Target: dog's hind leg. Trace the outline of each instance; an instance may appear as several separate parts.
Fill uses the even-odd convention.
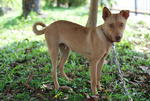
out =
[[[64,65],[69,55],[69,49],[66,45],[62,44],[59,45],[59,46],[61,54],[61,57],[59,65],[60,72],[62,77],[64,77],[68,80],[70,80],[67,76],[65,72],[64,71]]]
[[[54,82],[54,85],[55,89],[59,89],[60,86],[59,85],[57,75],[57,69],[58,55],[58,46],[56,45],[54,45],[50,47],[50,45],[48,45],[48,47],[51,59],[52,65],[52,78]]]

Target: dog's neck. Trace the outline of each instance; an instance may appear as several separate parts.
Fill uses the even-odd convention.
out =
[[[105,36],[106,40],[113,44],[114,42],[107,34],[104,30],[103,26],[100,26],[100,28],[102,32],[103,35]]]
[[[114,42],[108,35],[105,30],[104,31],[103,25],[101,25],[97,27],[96,28],[98,32],[99,33],[97,33],[100,38],[103,38],[107,41],[105,42],[104,43],[108,44],[105,46],[112,47],[114,43]]]

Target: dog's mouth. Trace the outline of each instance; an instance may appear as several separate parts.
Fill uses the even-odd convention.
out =
[[[122,38],[121,36],[116,36],[115,39],[116,42],[120,42]]]
[[[120,39],[121,40],[116,40],[116,42],[120,42],[122,40]]]
[[[107,38],[108,39],[112,42],[120,42],[122,38],[121,36],[118,37],[117,35],[114,39],[111,35],[108,35]]]
[[[121,41],[121,37],[120,39],[116,39],[116,42],[120,42]]]

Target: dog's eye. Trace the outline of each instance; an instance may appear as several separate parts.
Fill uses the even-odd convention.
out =
[[[110,29],[111,28],[114,28],[114,25],[113,24],[109,24]]]
[[[119,26],[121,27],[124,27],[124,24],[122,23],[121,22]]]

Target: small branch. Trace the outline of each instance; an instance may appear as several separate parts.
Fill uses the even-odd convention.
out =
[[[28,78],[25,84],[24,84],[27,89],[35,90],[33,89],[35,88],[32,88],[29,84],[29,83],[32,79],[33,78],[33,74],[31,73],[28,77]]]

